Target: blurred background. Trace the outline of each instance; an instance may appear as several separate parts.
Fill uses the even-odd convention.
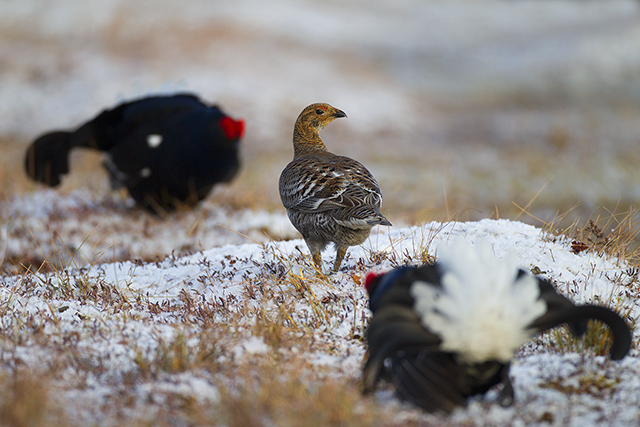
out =
[[[44,189],[27,181],[21,166],[25,149],[38,134],[57,128],[72,128],[120,102],[147,95],[188,91],[219,105],[232,116],[245,118],[247,128],[242,145],[243,169],[236,181],[215,191],[204,204],[219,204],[283,214],[276,186],[280,172],[292,157],[291,135],[295,118],[308,103],[327,102],[347,112],[349,118],[334,122],[320,134],[331,151],[361,160],[375,175],[385,195],[383,211],[395,225],[447,219],[514,218],[537,225],[561,216],[567,224],[602,214],[625,212],[640,199],[640,3],[629,0],[448,0],[324,0],[217,1],[123,0],[3,0],[0,6],[0,217],[6,222],[26,213],[33,193]],[[73,155],[70,174],[55,194],[57,199],[81,190],[102,204],[127,195],[112,195],[98,155],[80,152]]]

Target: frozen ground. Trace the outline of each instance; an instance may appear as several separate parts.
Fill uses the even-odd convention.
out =
[[[0,231],[3,241],[3,252],[7,264],[21,263],[38,265],[44,259],[58,266],[76,265],[81,266],[89,263],[136,259],[151,261],[172,254],[177,256],[218,246],[294,238],[299,236],[284,212],[271,213],[263,210],[235,209],[206,202],[198,210],[181,212],[172,216],[167,222],[134,207],[132,199],[108,198],[97,198],[86,191],[77,191],[64,198],[52,190],[34,192],[0,206],[0,215],[8,219]]]
[[[636,318],[640,312],[637,301],[639,289],[637,271],[624,263],[585,252],[574,253],[570,240],[559,240],[520,222],[485,220],[465,223],[431,223],[421,227],[381,230],[361,247],[352,249],[341,272],[319,281],[298,248],[305,248],[302,240],[223,246],[180,258],[171,257],[155,262],[130,261],[103,264],[49,274],[42,273],[3,277],[0,288],[2,339],[2,365],[7,369],[30,368],[50,379],[48,387],[58,391],[48,399],[51,406],[63,408],[69,423],[76,425],[135,425],[166,420],[166,411],[173,416],[171,425],[184,425],[190,414],[174,402],[196,401],[211,414],[207,421],[196,425],[235,425],[223,408],[230,403],[221,398],[221,390],[236,384],[235,366],[258,364],[261,357],[275,357],[281,361],[302,359],[312,388],[314,375],[333,377],[346,384],[357,384],[366,347],[361,340],[369,313],[361,277],[371,268],[384,271],[400,263],[415,263],[458,234],[471,243],[488,239],[498,257],[514,251],[524,269],[538,268],[574,301],[604,303]],[[632,353],[618,364],[577,346],[567,353],[550,335],[530,342],[519,351],[511,371],[518,402],[507,410],[493,404],[491,392],[485,401],[478,400],[448,416],[426,416],[395,401],[387,389],[381,389],[369,403],[384,412],[376,424],[427,423],[431,425],[552,425],[563,426],[636,425],[640,419],[640,360],[635,333]],[[276,323],[285,309],[287,314],[283,335],[309,339],[313,344],[282,344],[284,337],[275,338],[269,331],[258,326],[267,318]],[[225,369],[204,369],[197,364],[203,348],[209,348],[207,355]],[[182,370],[157,364],[163,351],[186,365]],[[265,425],[279,425],[277,416],[262,415]],[[108,295],[97,299],[92,293]]]
[[[500,217],[535,222],[569,211],[567,222],[599,212],[623,212],[640,198],[640,120],[640,18],[638,2],[617,0],[587,1],[412,0],[298,1],[68,1],[7,0],[0,2],[0,356],[2,360],[0,416],[6,415],[6,397],[24,383],[43,393],[46,426],[57,415],[64,425],[251,425],[242,417],[255,412],[254,424],[296,425],[295,418],[277,418],[293,406],[326,399],[323,390],[344,404],[343,425],[635,425],[640,423],[640,366],[636,342],[628,358],[616,364],[573,345],[566,348],[551,334],[521,348],[512,370],[518,403],[507,410],[479,400],[447,417],[427,416],[398,404],[387,389],[366,400],[357,394],[357,381],[365,349],[361,339],[368,316],[360,277],[371,268],[387,269],[399,263],[418,262],[452,234],[462,234],[467,240],[490,239],[498,256],[514,250],[525,268],[540,270],[574,301],[599,301],[637,318],[638,270],[624,260],[600,257],[589,251],[572,254],[570,241],[558,240],[527,224],[507,221],[447,222]],[[110,193],[97,156],[75,153],[68,178],[58,190],[45,190],[25,180],[21,160],[28,143],[42,131],[76,126],[105,107],[135,96],[191,90],[247,121],[242,173],[234,183],[219,188],[197,209],[160,220],[135,209],[123,193]],[[277,194],[277,176],[291,157],[291,128],[302,107],[321,100],[345,110],[350,118],[335,122],[321,133],[330,150],[360,159],[376,175],[385,196],[384,212],[396,227],[377,230],[363,247],[352,248],[341,272],[327,279],[316,277],[304,255],[307,249],[287,220]],[[319,416],[315,426],[333,424]],[[264,389],[277,396],[265,402]]]

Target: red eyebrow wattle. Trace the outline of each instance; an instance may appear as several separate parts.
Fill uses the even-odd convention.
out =
[[[365,281],[365,288],[368,292],[369,291],[372,284],[375,279],[381,275],[380,273],[369,272],[366,276]]]

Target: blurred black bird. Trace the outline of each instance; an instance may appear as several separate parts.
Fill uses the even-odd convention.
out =
[[[370,309],[373,314],[366,336],[369,347],[369,356],[363,371],[364,393],[371,392],[380,377],[393,383],[400,398],[431,412],[440,411],[449,412],[457,406],[465,405],[468,397],[485,393],[494,385],[503,384],[497,400],[503,406],[510,406],[515,398],[509,375],[510,362],[519,346],[543,331],[565,323],[574,335],[581,336],[586,332],[588,319],[600,320],[610,327],[613,337],[610,356],[613,360],[622,359],[630,349],[631,333],[625,321],[609,308],[587,305],[577,306],[556,292],[551,283],[520,270],[514,258],[496,259],[488,243],[473,248],[461,243],[439,249],[440,258],[436,264],[419,267],[401,267],[381,276],[370,272],[365,283],[370,297]]]
[[[35,180],[53,187],[60,184],[62,176],[69,172],[68,158],[70,150],[76,147],[96,149],[106,153],[103,163],[109,174],[112,187],[116,189],[125,186],[134,200],[152,213],[165,214],[180,206],[194,206],[205,197],[217,182],[230,182],[239,169],[238,147],[244,132],[244,122],[227,116],[218,106],[205,104],[196,96],[187,93],[168,96],[154,96],[123,103],[112,109],[105,110],[94,118],[73,131],[57,131],[45,134],[36,139],[26,152],[25,167],[28,175]]]

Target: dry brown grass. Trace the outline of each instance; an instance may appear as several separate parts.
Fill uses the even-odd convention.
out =
[[[254,262],[261,274],[244,276],[237,284],[243,288],[244,300],[215,301],[183,290],[175,301],[157,303],[141,292],[125,292],[105,281],[89,276],[100,260],[95,256],[81,272],[75,255],[79,248],[57,240],[55,225],[51,229],[52,251],[38,250],[38,256],[15,261],[23,264],[21,285],[11,292],[25,296],[37,291],[48,301],[47,309],[26,317],[13,316],[11,327],[3,329],[3,340],[22,345],[32,340],[53,356],[43,377],[16,367],[0,378],[0,414],[7,426],[50,425],[52,419],[71,426],[62,411],[54,410],[58,391],[87,388],[87,378],[108,373],[105,357],[87,357],[78,348],[76,335],[44,334],[42,329],[57,324],[59,315],[69,308],[62,300],[94,305],[110,314],[136,320],[142,311],[150,316],[149,322],[170,318],[175,332],[170,339],[158,338],[153,349],[122,338],[134,353],[134,366],[123,374],[102,411],[123,426],[174,425],[176,421],[202,425],[365,426],[398,424],[392,411],[378,407],[372,399],[361,397],[357,377],[310,364],[305,356],[312,352],[335,352],[333,344],[322,335],[336,318],[350,326],[349,341],[362,342],[367,317],[345,317],[344,306],[355,307],[360,302],[336,291],[330,277],[315,268],[302,252],[281,253],[265,245],[272,261]],[[514,184],[522,194],[533,194],[523,201],[482,199],[475,191],[486,185],[491,186],[496,178],[481,167],[474,167],[445,186],[427,189],[428,197],[404,199],[403,195],[422,187],[429,175],[421,175],[405,189],[402,176],[385,193],[386,205],[403,212],[399,216],[411,220],[433,218],[456,222],[484,216],[517,218],[519,214],[548,231],[550,239],[570,239],[576,253],[589,251],[630,263],[628,274],[613,278],[634,293],[638,282],[638,220],[636,208],[625,202],[602,214],[594,214],[585,222],[575,218],[582,212],[563,205],[565,212],[549,219],[536,217],[536,207],[552,205],[559,195],[546,193],[523,181]],[[250,157],[237,181],[216,191],[217,201],[233,208],[281,208],[277,199],[273,197],[274,180],[266,180],[264,176],[278,176],[280,157],[273,155]],[[431,243],[439,229],[426,236],[411,235],[413,250],[400,252],[392,240],[358,262],[349,279],[355,289],[368,269],[386,262],[393,266],[433,262]],[[218,401],[202,400],[177,392],[152,391],[147,398],[162,396],[163,402],[153,415],[137,416],[130,414],[144,405],[135,391],[140,385],[172,380],[182,374],[194,375],[211,383],[219,393]],[[71,174],[59,190],[62,196],[82,187],[99,194],[110,193],[97,155],[84,152],[74,154]],[[38,187],[25,179],[20,161],[24,145],[5,141],[7,156],[0,159],[0,203],[28,193]],[[593,321],[583,339],[574,338],[562,329],[553,331],[550,346],[562,352],[606,353],[611,339],[607,328]],[[238,359],[234,357],[234,348],[249,337],[262,339],[269,352]],[[544,165],[540,156],[532,156],[527,164],[534,176],[544,176],[562,161]],[[219,286],[230,278],[203,267],[204,273],[196,280],[208,286]],[[170,259],[180,262],[174,255],[153,259],[130,253],[119,259],[132,259],[138,265]],[[561,150],[572,144],[562,128],[549,136]],[[606,378],[586,378],[580,388],[608,387]],[[150,235],[162,220],[137,218],[143,223],[142,232]],[[60,382],[59,373],[72,367],[78,374],[77,382]],[[202,220],[196,215],[185,229],[185,234],[197,234]],[[11,297],[0,311],[1,315],[11,315]],[[227,265],[244,264],[246,260],[228,257]],[[558,382],[557,388],[568,393],[579,393]],[[517,159],[518,154],[506,152],[503,161]],[[133,220],[123,214],[125,230]],[[621,305],[619,311],[628,316],[629,308]],[[64,221],[63,212],[51,221]],[[97,251],[109,256],[109,247]],[[309,309],[303,313],[298,310],[301,304]],[[180,220],[180,215],[170,218],[173,223]],[[419,426],[423,421],[406,421]],[[9,356],[5,360],[23,363]],[[460,160],[451,164],[460,168]]]
[[[268,360],[260,360],[240,366],[233,382],[221,389],[221,399],[218,409],[220,416],[220,425],[239,426],[265,425],[292,426],[370,426],[383,424],[380,418],[381,412],[372,402],[363,399],[357,383],[341,378],[324,377],[318,374],[317,367],[310,366],[303,360],[298,358],[284,363],[274,363]]]
[[[0,309],[5,321],[2,336],[5,344],[34,345],[48,355],[48,375],[35,377],[22,369],[8,369],[9,374],[0,378],[3,418],[8,426],[47,425],[54,419],[67,426],[76,422],[65,418],[65,411],[73,411],[71,402],[62,402],[60,413],[52,411],[51,389],[57,397],[69,390],[81,390],[88,387],[88,378],[112,375],[107,367],[109,354],[87,354],[79,345],[81,338],[77,333],[56,332],[60,316],[74,304],[94,306],[125,324],[138,320],[146,312],[148,322],[169,323],[175,332],[169,340],[158,336],[155,347],[149,348],[121,336],[121,340],[135,353],[133,367],[123,371],[113,387],[114,392],[100,409],[112,421],[124,426],[155,425],[174,425],[175,420],[202,425],[368,426],[394,424],[372,401],[361,396],[358,378],[308,363],[309,353],[335,353],[335,345],[324,334],[337,320],[350,322],[352,329],[350,340],[362,341],[365,318],[342,316],[345,304],[359,304],[355,299],[341,294],[327,277],[299,250],[290,255],[264,245],[267,261],[253,261],[257,274],[244,274],[237,284],[243,288],[244,300],[216,300],[185,289],[175,299],[155,302],[142,292],[126,291],[90,274],[95,265],[79,269],[72,262],[62,266],[56,261],[45,260],[39,270],[27,269],[12,290],[13,294]],[[152,402],[140,402],[136,386],[168,381],[183,373],[207,380],[219,391],[219,401],[196,399],[177,392],[156,391],[148,399],[164,399],[164,404],[151,415],[135,416],[129,412]],[[251,264],[250,260],[227,256],[225,271],[211,270],[203,260],[203,274],[196,280],[207,286],[220,286]],[[36,296],[47,300],[47,307],[27,317],[13,310],[15,298]],[[259,338],[269,348],[267,352],[238,358],[234,349],[249,337]],[[5,355],[5,362],[18,366],[23,363],[18,355]],[[70,369],[74,371],[74,381],[64,380],[59,376]],[[360,286],[360,274],[353,274],[353,286]],[[180,258],[168,257],[167,262],[180,263]],[[300,313],[300,303],[310,309]]]
[[[593,219],[589,219],[583,226],[579,226],[576,222],[568,228],[562,231],[562,234],[573,238],[572,245],[574,252],[578,253],[585,250],[604,254],[630,264],[635,267],[640,263],[640,249],[638,245],[640,241],[640,212],[637,205],[621,212],[610,211],[604,216],[598,215]]]
[[[0,373],[0,425],[10,427],[34,427],[51,425],[52,408],[50,396],[49,382],[46,375],[37,374],[24,368],[14,370],[12,374]]]
[[[100,410],[113,421],[125,426],[192,424],[223,426],[281,425],[286,426],[360,426],[399,425],[397,409],[381,407],[374,400],[360,395],[359,374],[310,363],[309,354],[341,354],[326,332],[338,323],[350,325],[351,332],[345,339],[360,343],[366,327],[366,317],[355,316],[356,298],[337,290],[331,278],[318,271],[303,252],[284,253],[270,245],[263,245],[264,260],[250,260],[233,256],[225,256],[223,269],[210,269],[206,261],[202,260],[202,272],[193,279],[206,286],[215,287],[233,282],[242,289],[243,299],[213,299],[195,290],[183,289],[177,297],[159,302],[143,292],[125,291],[89,274],[95,266],[73,271],[47,262],[39,271],[27,270],[12,291],[16,296],[40,295],[49,306],[27,317],[12,312],[11,298],[0,310],[12,327],[3,329],[4,342],[24,345],[34,340],[37,346],[50,354],[46,375],[37,377],[17,368],[0,378],[2,408],[10,426],[47,425],[53,420],[62,420],[63,425],[73,425],[62,412],[53,411],[60,392],[88,388],[88,378],[110,374],[107,355],[87,356],[78,345],[80,336],[66,333],[43,333],[44,328],[55,327],[70,303],[89,304],[127,324],[142,319],[151,324],[171,326],[173,333],[169,338],[157,337],[152,348],[124,337],[119,338],[135,353],[132,367],[126,369],[115,383],[109,383],[114,391]],[[433,262],[429,247],[440,230],[436,229],[424,235],[410,235],[412,250],[399,251],[399,241],[391,241],[378,252],[368,253],[346,280],[358,287],[366,271],[381,263],[397,265]],[[561,351],[584,352],[587,348],[604,355],[610,338],[606,329],[592,323],[584,340],[570,338],[562,332],[555,332],[554,346]],[[183,374],[204,380],[217,390],[217,399],[200,399],[193,395],[153,388],[157,383],[177,381]],[[265,351],[238,357],[237,348],[249,338],[257,338],[267,346]],[[612,247],[607,241],[624,242],[624,238],[596,239],[591,250],[609,253]],[[608,387],[606,378],[585,378],[583,388]],[[70,368],[76,373],[74,381],[61,381],[60,374]],[[414,414],[406,421],[410,425],[421,425],[424,421]],[[182,262],[179,257],[168,256],[163,262],[174,265]],[[142,385],[152,387],[145,400],[138,388]],[[19,357],[7,356],[5,361],[19,365]],[[566,387],[565,383],[549,381],[549,387]],[[145,415],[132,415],[143,409],[156,408]],[[435,418],[434,425],[448,425],[445,419]],[[36,410],[30,409],[34,402],[42,402]],[[137,260],[132,269],[147,263]],[[255,267],[255,273],[246,272],[247,266]],[[43,387],[33,387],[36,381],[42,381]],[[617,250],[616,255],[630,252]],[[567,393],[581,392],[567,389]]]

